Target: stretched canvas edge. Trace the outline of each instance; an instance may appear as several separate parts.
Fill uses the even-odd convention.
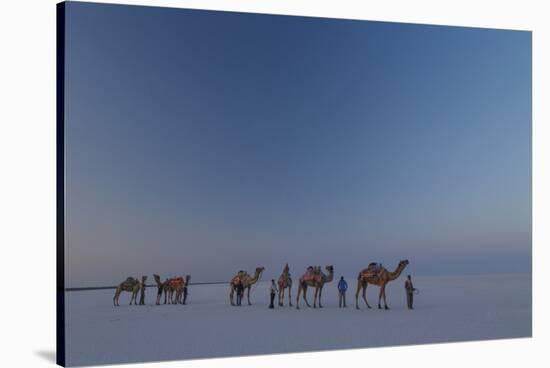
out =
[[[65,299],[64,295],[65,283],[65,266],[64,262],[65,248],[65,234],[64,230],[65,210],[65,172],[64,168],[65,160],[64,144],[65,96],[65,3],[56,3],[56,315],[56,363],[61,366],[65,366]]]

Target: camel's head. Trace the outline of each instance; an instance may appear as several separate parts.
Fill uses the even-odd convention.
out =
[[[284,272],[288,272],[289,271],[289,267],[288,263],[286,263],[284,268]]]
[[[256,270],[256,274],[259,274],[263,272],[265,268],[260,266],[261,267],[257,267]]]
[[[188,284],[189,284],[191,277],[191,275],[186,275],[185,278],[185,283]]]
[[[334,270],[333,265],[329,265],[324,268],[330,273],[332,273]]]
[[[407,260],[402,260],[399,262],[399,266],[404,268],[405,267],[409,264],[409,261]]]

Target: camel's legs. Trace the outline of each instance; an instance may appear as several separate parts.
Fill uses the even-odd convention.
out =
[[[319,307],[319,308],[323,308],[323,307],[321,303],[321,298],[323,287],[322,285],[319,289],[318,301]]]
[[[370,309],[371,307],[368,302],[366,296],[366,290],[368,285],[369,284],[365,281],[358,280],[356,293],[355,295],[356,305],[356,309],[360,309],[358,305],[358,300],[359,294],[362,290],[362,298],[365,302],[367,307]]]
[[[362,287],[361,282],[361,280],[358,280],[357,285],[355,297],[355,303],[356,309],[360,309],[358,305],[358,298],[360,291]]]
[[[248,305],[252,305],[252,303],[250,301],[250,296],[251,286],[248,286],[247,289],[247,295]]]
[[[383,291],[383,286],[380,286],[379,292],[378,307],[380,310],[381,308],[381,302]]]
[[[144,291],[145,286],[141,289],[139,305],[145,305],[144,298],[145,300],[145,289]]]
[[[306,293],[307,295],[307,284],[304,284],[303,289],[303,298],[305,302],[308,307],[312,307],[311,306],[308,301],[307,298]]]
[[[289,288],[288,294],[289,296],[289,306],[292,306],[291,299],[291,285],[289,285],[288,289]]]
[[[366,290],[368,286],[368,284],[366,281],[362,291],[362,297],[366,304],[369,310],[370,308],[371,310],[371,307],[368,302],[367,299],[366,294]]]
[[[299,309],[299,301],[300,295],[302,291],[302,287],[299,283],[298,288],[298,290],[296,300],[296,308]]]
[[[235,290],[232,284],[230,287],[230,293],[229,297],[230,301],[230,303],[233,307],[235,305],[234,302],[234,292]]]
[[[284,286],[280,286],[279,289],[279,297],[278,295],[279,306],[283,306],[284,296]]]
[[[317,301],[319,289],[318,287],[315,288],[314,299],[313,308],[316,308]]]
[[[113,298],[113,300],[114,306],[118,306],[119,304],[118,302],[120,294],[120,288],[117,288],[115,292],[115,294]]]
[[[386,310],[389,309],[390,309],[387,304],[386,301],[386,296],[385,289],[386,285],[385,284],[382,288],[382,292],[384,304]]]

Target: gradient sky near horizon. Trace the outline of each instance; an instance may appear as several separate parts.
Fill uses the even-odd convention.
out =
[[[310,264],[334,264],[337,275],[351,277],[373,260],[392,268],[403,258],[410,259],[409,274],[433,274],[531,272],[531,32],[157,8],[68,2],[66,10],[66,282],[68,287],[110,285],[128,276],[192,274],[194,282],[227,281],[236,270],[266,266],[265,280],[279,275],[286,261],[296,277]]]

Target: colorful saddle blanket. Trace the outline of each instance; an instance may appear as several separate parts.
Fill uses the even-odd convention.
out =
[[[370,263],[368,267],[365,269],[361,271],[361,276],[364,277],[373,277],[377,276],[384,270],[386,270],[378,263]]]
[[[311,270],[306,271],[306,272],[300,279],[301,282],[320,282],[322,278],[322,273],[318,270],[311,269]]]
[[[231,281],[232,284],[236,284],[244,282],[248,277],[248,273],[244,271],[241,271],[235,276],[234,277]]]

